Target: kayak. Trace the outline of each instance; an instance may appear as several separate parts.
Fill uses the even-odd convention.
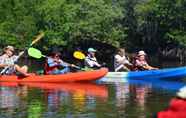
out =
[[[90,96],[105,98],[109,97],[108,96],[108,90],[106,86],[104,85],[98,85],[94,83],[77,83],[79,82],[71,83],[36,83],[30,82],[32,83],[26,82],[21,83],[17,82],[0,82],[0,87],[19,87],[26,86],[30,88],[37,88],[48,91],[52,90],[52,91],[54,90],[66,92],[73,94],[82,94]]]
[[[146,80],[153,80],[151,81],[164,79],[167,80],[172,80],[177,79],[175,80],[186,77],[186,67],[178,67],[176,68],[171,68],[155,70],[138,71],[124,72],[107,72],[109,73],[105,76],[106,77],[100,80],[103,81],[113,81],[113,82],[117,80],[118,82],[119,80],[126,81],[131,79]]]
[[[88,71],[84,71],[71,73],[55,75],[40,75],[32,74],[31,76],[25,77],[21,77],[14,75],[4,75],[0,76],[0,82],[35,82],[44,83],[42,82],[52,83],[69,82],[82,82],[98,80],[99,79],[106,75],[106,74],[108,71],[108,69],[106,68],[100,68],[102,69]]]

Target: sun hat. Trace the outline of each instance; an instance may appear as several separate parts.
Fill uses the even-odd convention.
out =
[[[146,53],[142,50],[138,52],[138,56],[146,55]]]
[[[93,48],[88,48],[88,52],[95,52],[97,51]]]
[[[186,99],[186,86],[182,87],[177,93],[177,97],[184,99]]]
[[[14,47],[9,45],[7,47],[6,46],[4,50],[7,50],[8,49],[12,51],[13,53],[14,51]]]

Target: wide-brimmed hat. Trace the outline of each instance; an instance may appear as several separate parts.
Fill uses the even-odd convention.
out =
[[[142,50],[138,52],[138,56],[146,55],[146,53]]]
[[[184,87],[180,89],[177,93],[177,97],[184,99],[186,99],[186,86],[184,86]]]
[[[3,49],[6,50],[12,50],[10,51],[14,52],[14,47],[9,45]]]
[[[95,52],[97,51],[93,48],[88,48],[88,52]]]

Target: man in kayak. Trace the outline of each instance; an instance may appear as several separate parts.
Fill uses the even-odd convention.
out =
[[[175,98],[174,98],[170,101],[168,109],[167,107],[166,110],[158,112],[156,115],[156,118],[186,118],[186,86],[182,88],[181,88],[177,94]]]
[[[89,68],[100,68],[101,66],[102,65],[98,63],[96,57],[95,56],[96,50],[93,48],[89,48],[88,50],[88,54],[85,59],[85,66]]]
[[[159,69],[154,67],[153,67],[148,64],[145,57],[146,55],[146,53],[142,50],[138,52],[135,62],[134,67],[135,65],[135,70],[154,70]]]
[[[122,71],[130,71],[130,69],[128,68],[132,67],[132,65],[129,61],[125,55],[125,49],[121,48],[119,49],[118,49],[117,53],[114,57],[114,64],[115,72]]]
[[[47,58],[44,69],[44,73],[47,74],[64,74],[70,72],[70,67],[75,67],[75,65],[71,64],[69,64],[60,59],[61,55],[62,54],[58,52],[56,53],[52,53],[50,57]],[[60,67],[63,67],[63,69],[60,69]]]
[[[4,68],[1,70],[1,74],[5,74],[9,75],[16,74],[16,72],[17,72],[24,76],[29,76],[28,72],[27,74],[28,67],[24,65],[23,67],[22,65],[22,67],[14,63],[18,60],[19,56],[23,54],[25,52],[20,52],[18,56],[16,55],[14,55],[14,47],[12,46],[7,46],[4,50],[4,52],[2,56],[0,56],[0,68]]]

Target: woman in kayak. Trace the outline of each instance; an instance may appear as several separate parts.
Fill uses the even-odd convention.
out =
[[[88,50],[88,54],[85,59],[85,66],[89,68],[100,68],[101,66],[97,61],[96,57],[95,56],[96,50],[93,48],[89,48]]]
[[[119,49],[118,49],[117,53],[114,57],[114,64],[115,72],[122,71],[130,71],[130,69],[132,66],[132,65],[129,61],[125,55],[125,49],[121,48]]]
[[[166,110],[162,111],[161,111],[157,113],[155,118],[186,118],[186,86],[182,88],[181,88],[177,94],[175,98],[174,98],[170,101],[168,109],[167,107]]]
[[[135,67],[134,66],[135,70],[153,70],[156,69],[154,70],[159,69],[154,67],[153,67],[148,64],[145,57],[146,57],[146,53],[145,52],[141,50],[141,51],[138,52],[134,65]]]
[[[70,72],[70,67],[74,67],[76,65],[70,64],[69,64],[60,59],[61,53],[57,52],[58,53],[52,53],[50,57],[47,58],[44,69],[44,74],[64,74]],[[62,67],[63,67],[63,69],[59,69]]]
[[[16,72],[17,72],[24,76],[28,76],[31,75],[27,73],[28,67],[24,65],[23,67],[22,65],[22,67],[14,63],[18,60],[19,56],[23,54],[25,52],[20,52],[18,56],[16,55],[14,55],[14,47],[12,46],[8,46],[4,49],[4,53],[1,57],[0,55],[0,68],[4,68],[1,70],[1,74],[5,74],[9,75],[16,74]]]

